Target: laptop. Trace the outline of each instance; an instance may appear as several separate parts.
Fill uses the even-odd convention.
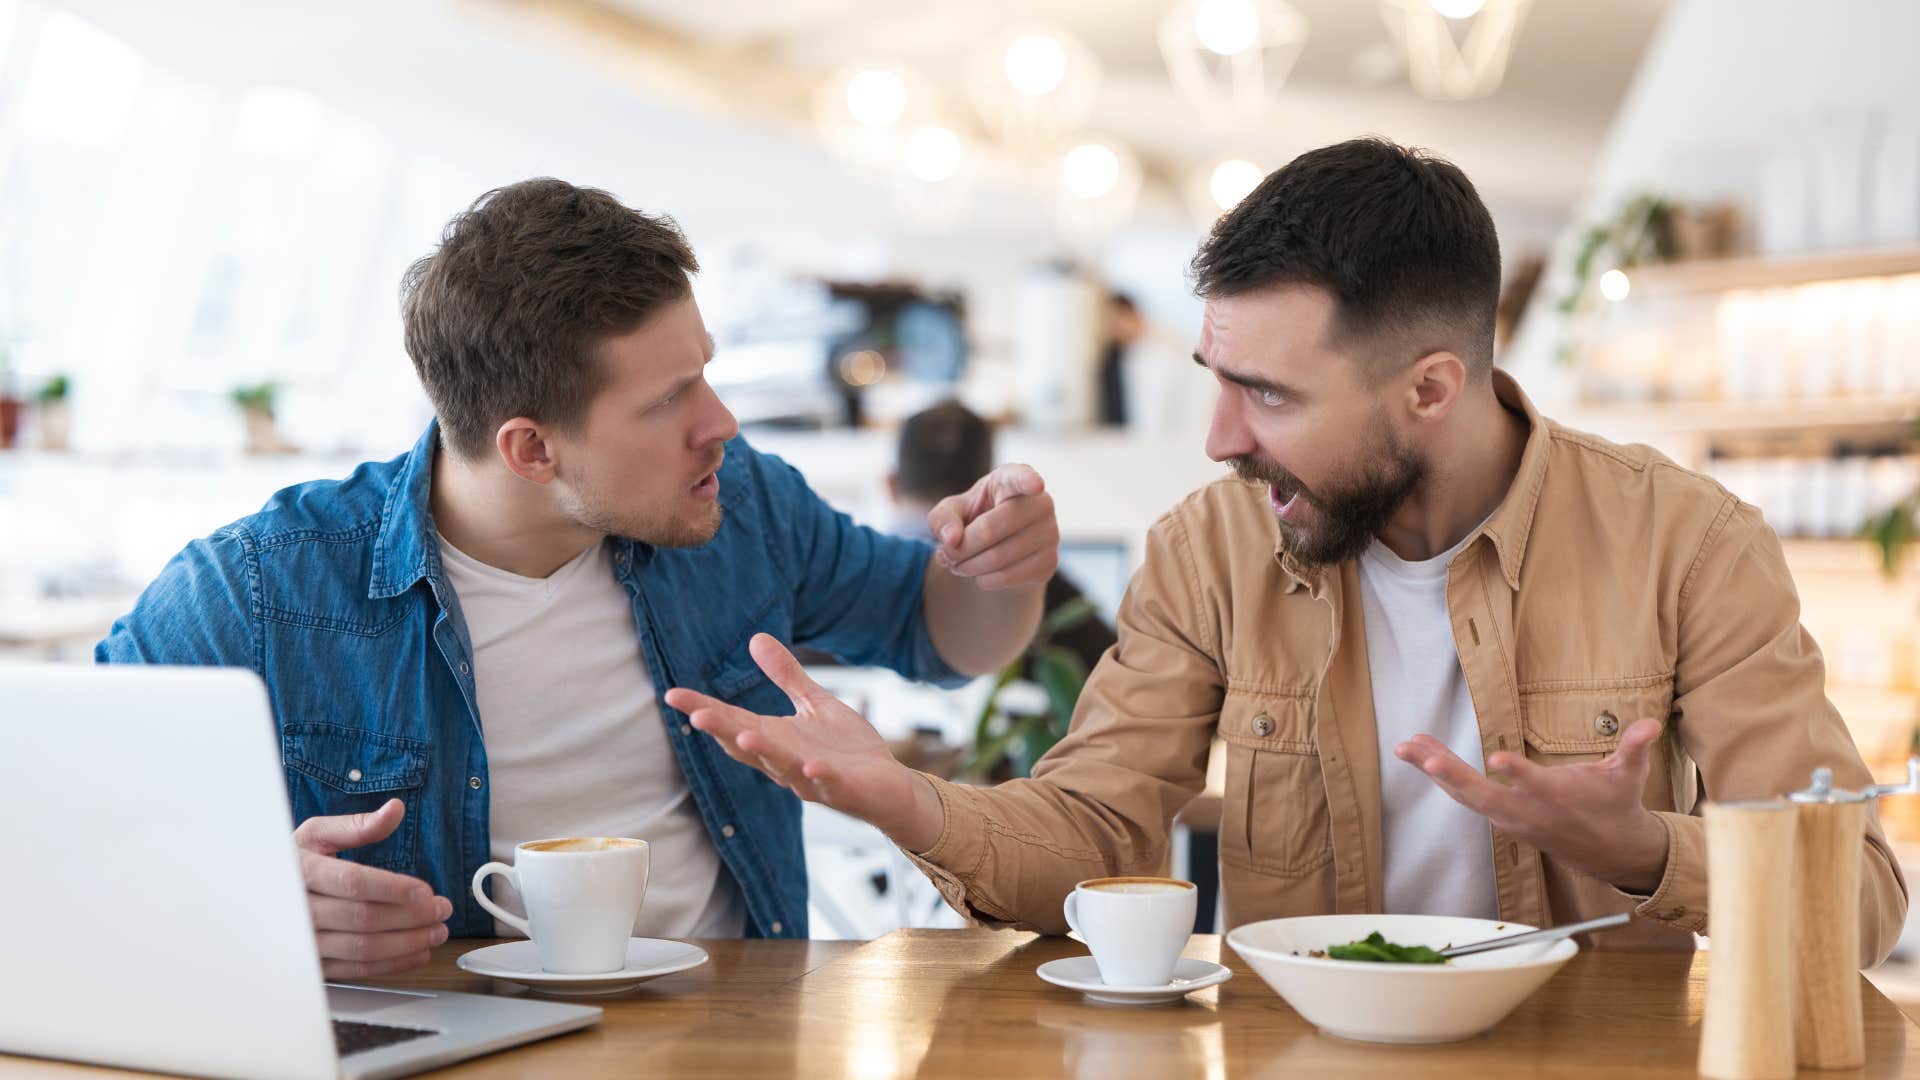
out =
[[[324,984],[321,975],[268,699],[262,681],[243,669],[0,663],[0,935],[0,1052],[212,1077],[327,1080],[400,1076],[595,1024],[601,1009],[518,998]]]

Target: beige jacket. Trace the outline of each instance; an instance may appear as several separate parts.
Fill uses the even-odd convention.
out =
[[[1508,375],[1495,374],[1498,397],[1532,424],[1519,471],[1501,505],[1449,567],[1447,595],[1460,662],[1479,718],[1483,753],[1520,748],[1548,766],[1601,759],[1640,717],[1667,719],[1643,797],[1669,830],[1666,874],[1651,897],[1625,894],[1495,829],[1492,839],[1500,918],[1539,926],[1631,910],[1639,919],[1597,944],[1688,948],[1709,923],[1701,800],[1771,797],[1805,787],[1814,766],[1831,766],[1837,785],[1858,789],[1871,779],[1839,715],[1825,696],[1822,654],[1798,621],[1799,602],[1777,538],[1754,507],[1643,446],[1618,446],[1543,419]],[[1119,615],[1119,641],[1091,674],[1067,737],[1035,766],[1033,778],[982,789],[933,780],[947,817],[942,837],[916,861],[958,910],[980,920],[1064,933],[1061,902],[1078,880],[1162,871],[1173,816],[1202,789],[1215,734],[1226,744],[1226,791],[1219,840],[1227,925],[1280,916],[1382,910],[1380,767],[1357,571],[1352,562],[1310,573],[1285,552],[1263,488],[1228,477],[1195,492],[1156,523]],[[1863,963],[1886,956],[1907,911],[1906,887],[1875,817],[1864,841],[1861,890]]]

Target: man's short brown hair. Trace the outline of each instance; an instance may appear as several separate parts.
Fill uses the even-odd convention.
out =
[[[1190,265],[1196,293],[1204,299],[1236,296],[1274,285],[1303,284],[1326,290],[1336,302],[1333,330],[1337,344],[1371,344],[1366,373],[1376,383],[1439,348],[1454,351],[1477,377],[1491,371],[1501,274],[1497,235],[1492,217],[1465,173],[1444,159],[1379,138],[1360,138],[1306,152],[1275,171],[1213,226]]]
[[[486,456],[501,422],[523,415],[568,431],[577,430],[605,378],[595,350],[604,338],[631,331],[664,306],[687,296],[698,262],[674,221],[627,208],[606,191],[578,187],[553,178],[537,178],[489,191],[449,222],[437,249],[408,268],[401,285],[406,348],[440,420],[443,442],[458,456],[472,460]]]

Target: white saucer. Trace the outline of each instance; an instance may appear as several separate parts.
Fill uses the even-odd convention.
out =
[[[1231,970],[1222,965],[1204,960],[1184,958],[1176,963],[1171,983],[1162,986],[1144,987],[1114,987],[1103,983],[1092,955],[1059,959],[1042,964],[1035,971],[1041,979],[1060,987],[1081,992],[1093,1001],[1111,1004],[1138,1005],[1161,1004],[1178,1000],[1195,991],[1224,983],[1232,978]]]
[[[703,948],[680,941],[633,937],[628,943],[626,967],[618,971],[587,974],[559,974],[543,971],[534,942],[525,939],[481,948],[458,956],[456,966],[471,973],[521,984],[545,994],[564,996],[593,996],[620,993],[650,980],[704,965],[710,959]]]

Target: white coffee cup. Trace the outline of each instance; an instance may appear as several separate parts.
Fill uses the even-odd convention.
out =
[[[501,921],[520,930],[534,941],[543,969],[560,975],[614,972],[626,967],[627,946],[645,895],[650,865],[650,851],[645,840],[610,837],[568,837],[525,842],[516,846],[514,865],[490,861],[477,870],[470,885],[477,902]],[[502,909],[487,896],[483,883],[490,874],[502,874],[515,886],[528,913],[525,918]]]
[[[1080,882],[1063,904],[1066,921],[1087,943],[1104,983],[1111,986],[1143,987],[1167,985],[1194,926],[1198,891],[1192,883],[1169,878],[1145,877],[1112,877]]]

